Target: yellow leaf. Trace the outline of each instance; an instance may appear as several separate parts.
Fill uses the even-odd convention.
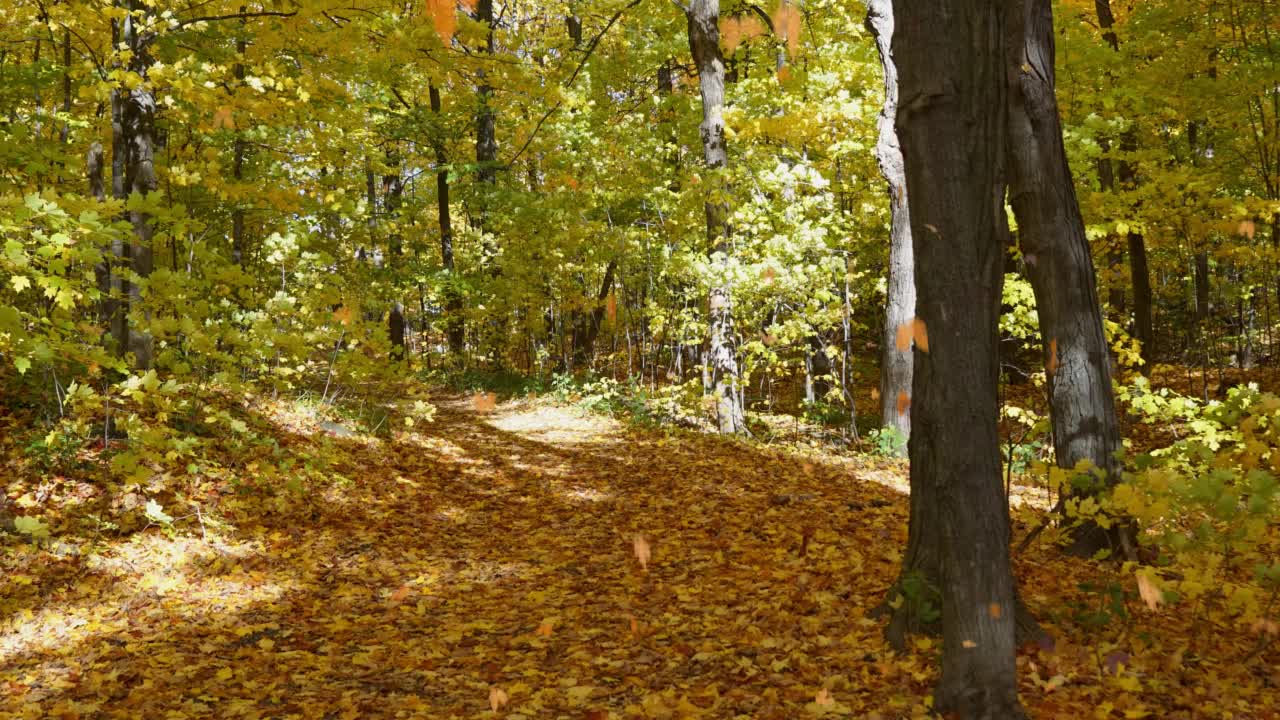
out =
[[[232,669],[227,667],[224,667],[217,671],[216,678],[221,681],[225,681],[231,679],[234,673]]]

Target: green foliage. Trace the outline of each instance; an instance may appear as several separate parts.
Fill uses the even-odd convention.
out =
[[[907,445],[908,439],[906,435],[893,426],[886,426],[869,431],[867,440],[871,447],[874,454],[884,457],[897,457],[902,455]]]

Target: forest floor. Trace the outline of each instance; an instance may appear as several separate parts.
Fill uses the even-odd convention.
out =
[[[92,537],[69,531],[40,546],[0,536],[0,717],[53,718],[683,718],[927,717],[939,649],[935,640],[918,637],[908,653],[895,656],[882,640],[882,621],[871,617],[898,571],[907,525],[905,466],[901,461],[763,446],[689,433],[644,430],[532,400],[499,404],[439,396],[436,420],[386,437],[326,435],[285,412],[270,415],[280,447],[300,457],[333,457],[333,483],[306,492],[244,493],[225,480],[189,490],[203,514],[133,533]],[[1037,718],[1280,718],[1280,656],[1273,649],[1250,656],[1255,638],[1241,629],[1210,627],[1188,613],[1150,611],[1137,600],[1133,577],[1106,563],[1067,558],[1042,540],[1014,558],[1023,596],[1052,638],[1019,651],[1022,702]],[[9,494],[74,507],[75,481],[9,479]],[[1036,522],[1029,514],[1015,522],[1015,542]]]

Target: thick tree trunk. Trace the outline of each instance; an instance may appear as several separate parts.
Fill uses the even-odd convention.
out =
[[[687,12],[689,45],[698,73],[703,112],[701,135],[705,164],[709,172],[708,182],[711,187],[704,205],[707,234],[717,279],[709,294],[709,378],[716,400],[719,431],[726,434],[746,433],[746,428],[737,357],[738,340],[734,326],[731,289],[726,280],[732,247],[730,242],[729,209],[722,197],[727,189],[722,173],[728,164],[723,116],[725,69],[719,41],[719,0],[692,0]]]
[[[897,71],[892,53],[891,42],[894,30],[893,0],[869,0],[866,25],[875,37],[883,71],[885,99],[878,121],[878,137],[876,153],[881,172],[887,183],[890,200],[891,220],[886,312],[881,344],[880,406],[883,426],[894,428],[904,439],[910,437],[911,425],[910,411],[912,376],[911,344],[898,342],[900,328],[905,328],[908,337],[915,312],[916,296],[914,281],[911,228],[902,153],[894,126],[899,96]]]
[[[462,315],[462,297],[456,285],[452,224],[450,205],[450,189],[448,175],[448,162],[443,135],[443,127],[433,128],[431,144],[435,153],[438,221],[441,235],[441,261],[448,278],[444,291],[445,307],[445,330],[450,354],[460,361],[464,351],[464,321]],[[428,86],[430,106],[437,122],[441,119],[442,103],[439,90],[433,84]]]
[[[1105,337],[1090,249],[1065,152],[1055,94],[1053,17],[1050,0],[1009,0],[1008,37],[1009,197],[1016,216],[1025,269],[1034,291],[1043,345],[1055,453],[1058,466],[1071,469],[1084,460],[1100,473],[1102,481],[1111,485],[1119,480],[1121,443],[1112,387],[1108,346]],[[1075,529],[1072,549],[1079,554],[1090,555],[1105,547],[1119,551],[1118,539],[1092,522]],[[1095,480],[1067,490],[1076,494],[1095,494],[1101,485]]]
[[[892,50],[898,64],[900,99],[896,125],[904,156],[914,250],[918,324],[913,381],[912,435],[910,445],[911,510],[908,550],[903,569],[904,584],[914,578],[938,589],[944,643],[935,710],[965,718],[1025,718],[1017,697],[1015,654],[1016,598],[1008,551],[1009,517],[1002,482],[998,430],[998,322],[1008,228],[1004,208],[1003,164],[1006,144],[1003,6],[981,0],[939,0],[897,4]]]

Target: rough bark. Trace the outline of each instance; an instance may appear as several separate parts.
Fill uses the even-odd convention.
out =
[[[475,227],[481,236],[484,250],[483,257],[491,273],[497,274],[496,248],[487,233],[487,222],[491,192],[497,176],[497,159],[496,120],[492,105],[493,88],[488,81],[488,75],[483,69],[477,73],[476,152],[477,176],[481,196],[475,217]],[[485,44],[482,51],[486,56],[493,56],[495,49],[494,29],[495,21],[493,0],[477,0],[475,19],[486,26]]]
[[[456,286],[452,223],[450,205],[450,188],[448,174],[448,159],[445,147],[442,128],[438,127],[432,132],[431,144],[435,155],[438,219],[441,236],[441,263],[448,277],[444,290],[445,310],[445,330],[450,354],[460,360],[464,351],[464,321],[462,315],[462,298]],[[433,84],[428,86],[430,106],[438,123],[441,116],[442,104],[439,90]]]
[[[1076,494],[1095,494],[1104,482],[1111,485],[1119,480],[1121,443],[1113,393],[1109,355],[1096,288],[1096,275],[1062,139],[1062,131],[1055,94],[1053,17],[1050,0],[1012,0],[1008,1],[1008,166],[1009,196],[1016,218],[1026,273],[1034,291],[1042,339],[1055,454],[1058,466],[1070,469],[1085,460],[1102,475],[1093,482],[1081,482],[1067,491]],[[1089,556],[1104,548],[1120,550],[1120,537],[1088,522],[1073,531],[1072,551]]]
[[[914,353],[912,433],[910,445],[911,516],[904,579],[922,573],[927,584],[938,588],[943,636],[942,670],[934,709],[964,718],[1024,718],[1017,696],[1015,656],[1016,598],[1008,551],[1009,525],[1007,502],[1003,492],[997,419],[998,329],[1004,251],[1008,232],[1004,208],[1003,164],[1006,144],[1003,6],[981,0],[940,0],[897,4],[892,53],[898,64],[900,99],[895,123],[904,154],[912,231],[920,338],[927,336],[927,349],[919,342]]]
[[[723,117],[725,69],[719,38],[719,0],[691,0],[687,13],[689,46],[698,74],[703,113],[700,131],[705,166],[709,171],[708,185],[712,187],[704,204],[707,236],[717,279],[709,292],[709,379],[716,402],[718,424],[721,434],[746,433],[745,414],[739,389],[740,379],[737,358],[738,340],[734,325],[731,289],[726,279],[732,246],[728,204],[722,199],[726,189],[722,173],[727,167],[727,151]]]
[[[911,427],[910,409],[912,374],[911,343],[901,348],[898,340],[899,328],[909,328],[915,314],[916,294],[914,282],[911,229],[902,154],[894,124],[898,105],[898,78],[891,47],[894,25],[893,0],[869,0],[866,25],[875,38],[884,75],[884,102],[878,121],[877,161],[888,186],[891,216],[890,244],[885,321],[881,342],[880,398],[882,425],[894,428],[904,439],[909,438]]]
[[[112,92],[119,96],[124,165],[123,174],[124,191],[127,197],[137,196],[137,200],[157,190],[158,181],[154,166],[156,98],[146,78],[152,62],[148,40],[141,36],[135,24],[135,14],[123,19],[123,40],[132,52],[128,67],[145,81],[132,89],[118,87]],[[132,209],[128,213],[134,237],[129,250],[129,262],[135,276],[142,281],[149,277],[153,268],[153,229],[150,215],[141,209]],[[153,338],[145,326],[149,321],[149,314],[142,306],[142,285],[137,282],[129,282],[127,295],[129,311],[143,319],[144,328],[128,327],[126,349],[133,353],[135,366],[140,369],[150,369],[153,358]],[[145,6],[137,0],[131,0],[130,9],[134,14]]]

